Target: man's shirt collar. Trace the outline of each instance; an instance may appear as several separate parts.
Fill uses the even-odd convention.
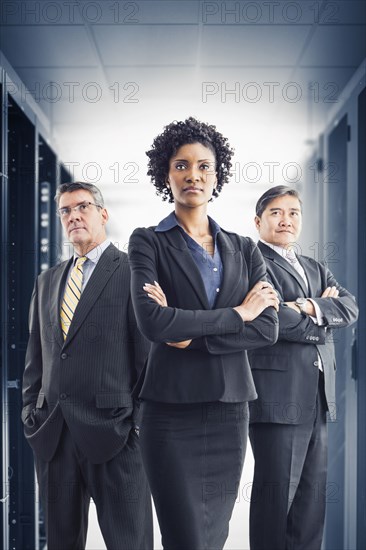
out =
[[[266,245],[277,253],[283,258],[287,260],[288,260],[287,254],[288,250],[286,248],[270,243],[267,242],[263,239],[259,239],[260,241],[261,242]],[[295,255],[296,253],[294,249]]]
[[[111,243],[111,242],[108,238],[101,243],[95,247],[86,254],[85,255],[89,261],[96,265],[104,251],[106,250]],[[75,263],[76,259],[81,256],[79,256],[75,251],[74,256],[73,263]]]

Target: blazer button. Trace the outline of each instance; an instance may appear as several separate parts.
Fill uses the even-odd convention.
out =
[[[318,367],[319,366],[319,362],[318,361],[314,361],[313,365],[316,367]]]
[[[61,400],[63,400],[67,399],[67,394],[65,393],[61,393],[59,397],[60,397]]]
[[[68,356],[67,353],[62,353],[61,355],[61,359],[67,359]]]

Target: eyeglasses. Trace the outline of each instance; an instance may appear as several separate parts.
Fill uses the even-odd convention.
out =
[[[86,214],[91,210],[89,206],[95,206],[98,208],[103,208],[103,206],[90,202],[83,202],[73,207],[64,207],[57,209],[57,213],[60,218],[64,218],[68,217],[71,213],[73,211],[80,213]]]

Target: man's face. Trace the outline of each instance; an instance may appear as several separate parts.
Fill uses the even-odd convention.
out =
[[[291,244],[296,242],[301,232],[302,224],[302,219],[301,206],[299,201],[296,197],[289,195],[284,195],[274,199],[268,204],[261,217],[255,216],[255,223],[259,233],[260,238],[269,243],[286,248]]]
[[[98,245],[105,240],[106,236],[105,228],[108,218],[108,214],[105,208],[99,208],[95,205],[95,200],[92,194],[83,189],[64,193],[60,197],[58,208],[68,207],[72,208],[79,205],[83,205],[81,209],[71,210],[70,214],[60,218],[65,233],[69,240],[77,251],[84,254]]]

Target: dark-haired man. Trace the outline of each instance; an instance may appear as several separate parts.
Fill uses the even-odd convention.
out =
[[[277,186],[264,193],[257,203],[255,221],[260,239],[258,245],[266,262],[268,277],[280,296],[279,321],[280,327],[278,342],[271,347],[248,352],[259,400],[250,403],[250,436],[255,462],[255,467],[250,514],[250,541],[252,550],[320,550],[324,525],[327,458],[327,437],[326,412],[335,413],[335,358],[332,329],[349,326],[357,320],[358,310],[353,296],[337,282],[327,267],[308,257],[296,254],[296,246],[302,225],[302,205],[297,191],[285,186]]]
[[[148,345],[138,332],[130,298],[130,273],[126,254],[120,251],[107,239],[105,227],[109,218],[99,188],[87,183],[61,184],[55,197],[64,232],[74,248],[74,257],[40,274],[36,281],[30,307],[30,332],[23,382],[23,419],[26,437],[34,452],[37,474],[45,517],[48,550],[80,550],[85,548],[90,497],[94,500],[103,537],[108,550],[152,550],[152,534],[151,500],[142,464],[135,426],[135,412],[131,392],[148,352]]]

